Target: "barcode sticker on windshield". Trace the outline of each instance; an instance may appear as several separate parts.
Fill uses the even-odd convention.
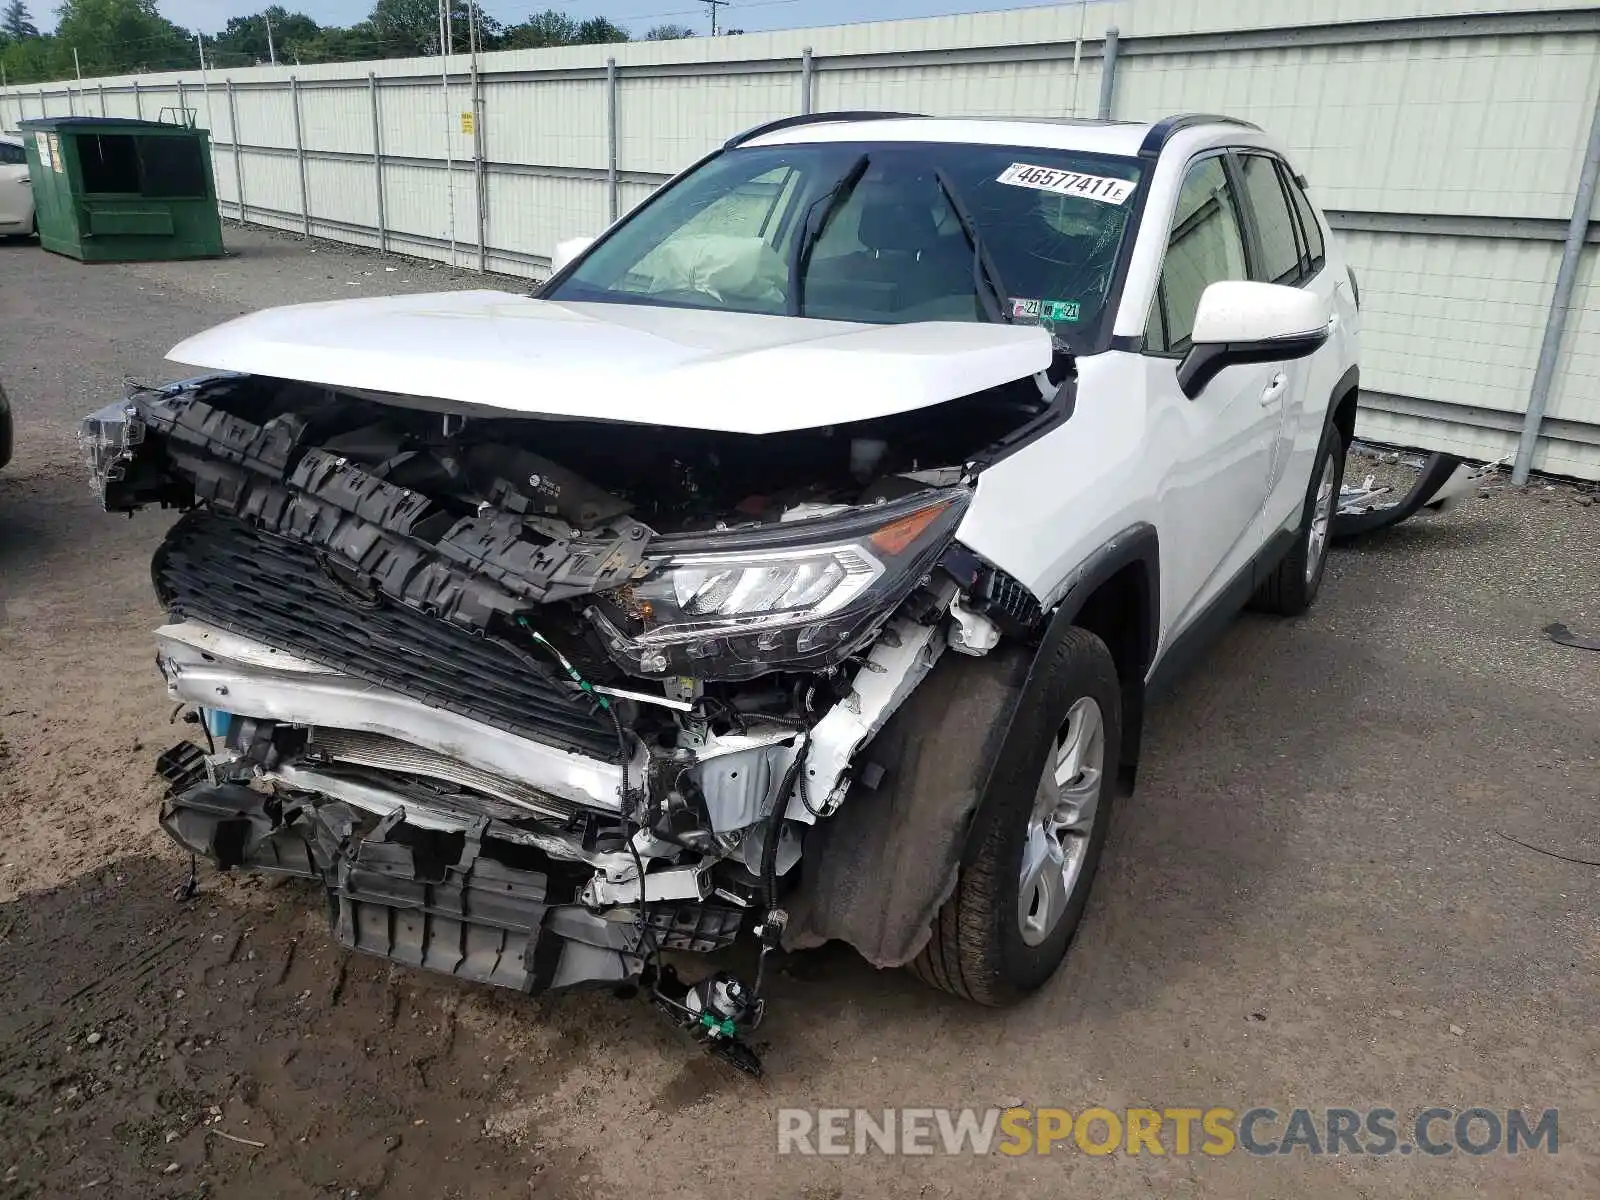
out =
[[[996,179],[999,183],[1070,196],[1077,196],[1103,203],[1121,205],[1135,192],[1136,184],[1132,181],[1092,175],[1023,163],[1013,163]]]

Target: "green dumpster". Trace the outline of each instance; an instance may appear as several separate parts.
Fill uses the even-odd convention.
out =
[[[35,118],[20,122],[26,144],[41,245],[48,250],[90,263],[202,258],[224,254],[208,142],[208,132],[186,124],[81,116]]]

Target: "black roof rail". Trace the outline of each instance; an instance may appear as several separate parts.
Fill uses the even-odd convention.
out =
[[[1158,157],[1168,140],[1179,131],[1199,125],[1212,124],[1228,124],[1257,130],[1261,127],[1250,121],[1223,115],[1196,113],[1170,115],[1154,123],[1148,132],[1138,151],[1140,157],[1152,159]]]
[[[924,115],[901,112],[872,111],[840,111],[796,115],[775,120],[752,127],[729,139],[724,145],[724,150],[731,150],[755,138],[772,132],[804,125],[823,123],[886,119],[914,119]]]

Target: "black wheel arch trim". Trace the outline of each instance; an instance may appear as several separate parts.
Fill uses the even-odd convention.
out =
[[[1105,584],[1128,566],[1140,565],[1141,607],[1134,661],[1125,665],[1119,662],[1123,691],[1122,745],[1119,749],[1119,771],[1125,784],[1131,787],[1141,748],[1146,682],[1160,638],[1161,604],[1161,573],[1159,536],[1154,524],[1138,521],[1117,533],[1086,558],[1069,579],[1048,622],[1040,647],[1041,651],[1061,638],[1062,632],[1077,622],[1087,602]],[[1039,660],[1037,655],[1024,686],[1025,695],[1038,686],[1035,676]]]
[[[1332,424],[1347,397],[1356,397],[1359,404],[1359,381],[1360,375],[1359,364],[1352,364],[1341,376],[1334,386],[1329,398],[1325,420],[1325,424]],[[1353,436],[1354,423],[1352,418],[1350,434]]]
[[[1159,631],[1159,602],[1160,580],[1159,539],[1155,526],[1147,522],[1137,522],[1120,531],[1090,554],[1070,575],[1053,607],[1043,640],[1047,642],[1060,637],[1060,631],[1072,625],[1087,600],[1102,585],[1127,566],[1137,563],[1145,565],[1148,591],[1147,648],[1153,650]]]
[[[1123,569],[1133,565],[1142,567],[1144,619],[1139,659],[1121,680],[1123,692],[1123,723],[1118,772],[1123,784],[1131,785],[1139,755],[1144,712],[1145,680],[1159,637],[1160,611],[1160,575],[1159,538],[1155,526],[1140,521],[1123,529],[1088,555],[1070,575],[1047,619],[1022,683],[1012,699],[1006,722],[1008,728],[1025,706],[1037,703],[1047,684],[1046,663],[1050,651],[1059,644],[1065,631],[1075,625],[1089,599]],[[979,804],[1012,748],[1003,744],[988,765]],[[964,863],[976,849],[972,833],[975,824],[969,820],[961,858]]]

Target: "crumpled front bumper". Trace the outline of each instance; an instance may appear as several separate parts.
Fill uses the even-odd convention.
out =
[[[166,755],[161,771],[170,785],[161,823],[180,845],[222,866],[278,871],[317,881],[327,890],[336,938],[351,948],[523,992],[633,981],[657,948],[709,952],[730,944],[761,906],[768,836],[777,839],[770,867],[782,878],[799,861],[802,830],[838,806],[853,781],[856,754],[929,672],[945,644],[944,625],[897,616],[883,628],[844,697],[804,731],[773,721],[706,735],[694,750],[650,748],[638,737],[625,764],[545,744],[440,708],[202,621],[179,620],[157,631],[157,660],[173,699],[195,706],[213,734],[226,728],[225,742],[208,755],[188,743]],[[805,780],[787,774],[799,753],[807,755]],[[624,794],[640,802],[624,812]]]
[[[173,699],[245,717],[363,731],[400,740],[537,789],[562,802],[614,812],[619,808],[624,765],[564,751],[426,704],[202,622],[190,620],[163,625],[156,631],[157,659]],[[637,780],[647,761],[642,748],[628,768]]]
[[[203,754],[188,742],[162,757],[162,771],[175,785],[161,809],[161,825],[180,846],[225,868],[255,869],[313,879],[326,888],[333,935],[345,947],[470,980],[533,994],[572,987],[617,985],[636,979],[643,964],[640,929],[632,909],[617,921],[557,898],[572,891],[572,874],[517,837],[518,831],[484,817],[453,834],[409,824],[402,808],[380,819],[338,801],[308,796],[288,799],[238,784],[205,782]],[[650,923],[660,947],[705,953],[725,946],[737,935],[743,910],[718,905],[657,903],[651,906]]]

